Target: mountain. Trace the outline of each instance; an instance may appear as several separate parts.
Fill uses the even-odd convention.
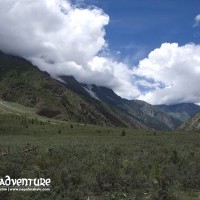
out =
[[[186,121],[195,115],[199,112],[200,112],[200,106],[197,105],[192,103],[180,103],[182,104],[170,105],[158,105],[158,108],[162,109],[162,110],[167,112],[174,117],[184,122]]]
[[[138,121],[119,111],[91,97],[85,91],[85,94],[77,91],[76,89],[64,83],[62,83],[50,77],[49,73],[42,72],[35,66],[34,66],[29,62],[24,59],[4,54],[5,53],[0,52],[0,98],[5,101],[14,102],[30,107],[36,108],[36,113],[42,116],[58,119],[69,121],[95,124],[112,126],[129,127],[148,129],[148,127]],[[78,82],[71,76],[71,81]]]
[[[5,53],[0,52],[0,98],[6,101],[18,103],[22,105],[35,108],[38,115],[58,119],[77,122],[112,126],[129,127],[140,128],[148,130],[150,129],[169,130],[174,130],[182,123],[165,112],[156,107],[141,101],[134,100],[132,101],[124,99],[115,94],[111,89],[94,85],[81,84],[73,76],[60,76],[59,81],[52,78],[48,73],[40,71],[36,66],[34,66],[29,62],[24,59],[4,54]]]
[[[133,118],[149,127],[160,130],[173,130],[177,128],[181,123],[178,119],[176,119],[167,113],[161,110],[155,106],[153,106],[143,101],[135,100],[130,100],[124,99],[119,96],[110,89],[105,87],[102,87],[94,85],[88,85],[79,83],[76,81],[74,81],[74,78],[66,76],[61,76],[60,78],[69,86],[75,90],[79,93],[86,95],[86,93],[90,95],[90,96],[98,101],[105,103],[111,106],[116,109],[116,108],[130,117]]]
[[[181,124],[182,124],[180,120],[177,119],[165,112],[154,106],[143,101],[135,100],[130,101],[126,100],[126,102],[130,105],[131,109],[130,113],[135,116],[136,120],[137,119],[148,126],[153,127],[156,129],[163,130],[175,130]]]
[[[198,130],[199,132],[200,128],[200,113],[196,114],[193,118],[190,119],[179,127],[179,130],[192,131],[196,131]]]

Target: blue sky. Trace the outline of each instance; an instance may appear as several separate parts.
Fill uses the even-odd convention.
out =
[[[95,5],[100,8],[110,16],[110,22],[106,29],[106,39],[109,44],[109,48],[114,52],[121,51],[121,59],[126,59],[126,57],[131,64],[137,64],[138,60],[147,56],[148,53],[152,50],[159,47],[162,43],[167,42],[171,43],[176,42],[180,45],[183,45],[187,43],[193,42],[198,44],[200,42],[199,27],[194,28],[193,26],[195,17],[200,11],[200,0],[128,0],[84,0],[89,5]]]

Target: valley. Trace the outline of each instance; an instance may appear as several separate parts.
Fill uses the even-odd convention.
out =
[[[36,196],[34,192],[17,193],[1,192],[0,199],[11,200],[41,200],[45,199],[52,200],[100,200],[145,199],[158,200],[162,199],[193,200],[199,199],[199,190],[200,186],[199,171],[200,137],[199,129],[184,129],[185,124],[190,124],[190,120],[184,123],[183,118],[178,118],[170,112],[149,104],[143,101],[123,99],[108,88],[80,83],[72,76],[59,77],[61,82],[52,78],[49,74],[40,71],[30,63],[23,59],[1,53],[0,58],[0,152],[0,163],[1,177],[5,177],[8,173],[11,177],[48,177],[52,179],[51,192],[39,192]],[[173,113],[191,111],[198,112],[199,107],[192,104],[180,108]]]
[[[200,19],[199,2],[194,0],[187,1],[147,0],[133,1],[95,0],[0,0],[0,200],[200,200],[200,92],[199,88],[200,68]]]

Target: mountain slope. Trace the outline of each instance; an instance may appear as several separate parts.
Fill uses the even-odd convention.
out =
[[[179,127],[179,130],[191,131],[196,130],[200,130],[200,113],[197,114],[192,118],[183,124]]]
[[[153,106],[144,102],[135,100],[131,101],[122,98],[117,95],[110,89],[103,87],[99,87],[95,85],[88,85],[79,83],[73,76],[60,76],[58,81],[50,77],[48,73],[39,70],[29,62],[21,58],[0,53],[0,97],[5,101],[16,102],[26,106],[33,107],[35,108],[37,114],[48,117],[58,119],[78,122],[126,127],[130,127],[146,129],[174,130],[182,123],[168,114]]]
[[[140,121],[148,126],[153,127],[156,129],[163,130],[174,130],[180,126],[181,124],[180,120],[176,119],[172,116],[156,107],[143,101],[135,100],[130,101],[126,100],[127,104],[129,104],[131,108],[131,110],[129,111],[132,116],[133,114],[136,118],[136,119]]]
[[[58,119],[67,120],[78,122],[87,123],[118,126],[125,127],[132,127],[139,128],[148,129],[146,126],[134,119],[116,109],[111,108],[110,106],[105,104],[90,97],[87,93],[83,94],[78,92],[73,88],[56,80],[51,78],[50,75],[45,72],[42,72],[30,63],[23,59],[13,56],[3,54],[5,53],[0,53],[0,96],[4,101],[15,102],[19,103],[26,106],[33,107],[36,109],[37,114],[44,116]]]
[[[135,100],[129,100],[123,99],[115,94],[112,90],[104,87],[98,87],[94,86],[93,88],[92,86],[92,90],[101,101],[105,102],[110,105],[113,105],[124,112],[125,112],[139,121],[145,124],[150,127],[161,130],[173,130],[177,128],[181,123],[180,121],[175,119],[165,112],[162,111],[156,107],[149,104],[143,101]]]
[[[189,119],[195,115],[199,112],[200,112],[200,106],[197,105],[192,103],[180,103],[182,104],[168,105],[158,105],[158,108],[162,109],[162,110],[167,112],[174,117],[182,121],[183,122],[187,121]]]
[[[139,121],[143,124],[147,125],[149,127],[160,130],[173,130],[180,126],[181,122],[173,117],[167,113],[161,110],[155,106],[153,106],[143,101],[135,100],[127,100],[122,98],[116,94],[111,89],[94,85],[91,85],[81,84],[76,81],[72,80],[72,77],[63,76],[61,77],[60,77],[66,84],[78,92],[83,94],[83,95],[87,96],[88,94],[95,99],[113,107],[115,109],[119,110],[135,120]]]

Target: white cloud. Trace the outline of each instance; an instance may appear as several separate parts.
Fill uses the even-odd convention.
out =
[[[200,45],[188,44],[184,46],[180,46],[176,43],[163,43],[160,48],[156,49],[150,53],[146,59],[141,60],[138,66],[135,70],[135,74],[137,74],[142,80],[141,83],[139,79],[138,83],[142,85],[143,83],[142,81],[145,80],[144,86],[148,86],[146,82],[149,82],[151,87],[154,83],[158,85],[153,88],[149,87],[149,90],[138,98],[144,100],[153,104],[172,104],[176,103],[187,102],[200,103],[200,91],[199,87],[200,75]]]
[[[200,25],[200,15],[197,15],[194,20],[195,21],[193,27],[196,27]]]
[[[131,69],[126,63],[118,62],[112,57],[107,47],[108,45],[104,38],[105,36],[105,27],[109,22],[109,17],[100,9],[93,7],[88,8],[72,5],[70,0],[0,0],[0,49],[6,53],[17,55],[26,58],[41,69],[49,72],[52,76],[65,75],[73,75],[78,81],[91,84],[95,84],[111,88],[119,95],[126,98],[138,98],[154,104],[170,104],[182,102],[189,102],[200,103],[200,91],[198,87],[200,74],[200,45],[190,44],[183,46],[179,46],[175,43],[171,44],[165,43],[159,48],[151,52],[147,58],[140,61],[138,67]],[[195,19],[195,26],[200,25],[200,14]],[[78,0],[74,2],[83,2]]]
[[[103,86],[111,87],[116,92],[123,97],[132,98],[140,94],[138,89],[131,82],[132,72],[127,65],[114,61],[111,57],[99,56],[99,53],[105,50],[107,44],[104,38],[105,34],[105,27],[109,22],[109,17],[101,9],[95,8],[82,8],[70,4],[70,1],[66,0],[0,0],[0,49],[5,52],[23,57],[29,60],[36,65],[42,70],[49,72],[52,76],[63,75],[73,75],[78,81],[86,83],[94,83]]]

